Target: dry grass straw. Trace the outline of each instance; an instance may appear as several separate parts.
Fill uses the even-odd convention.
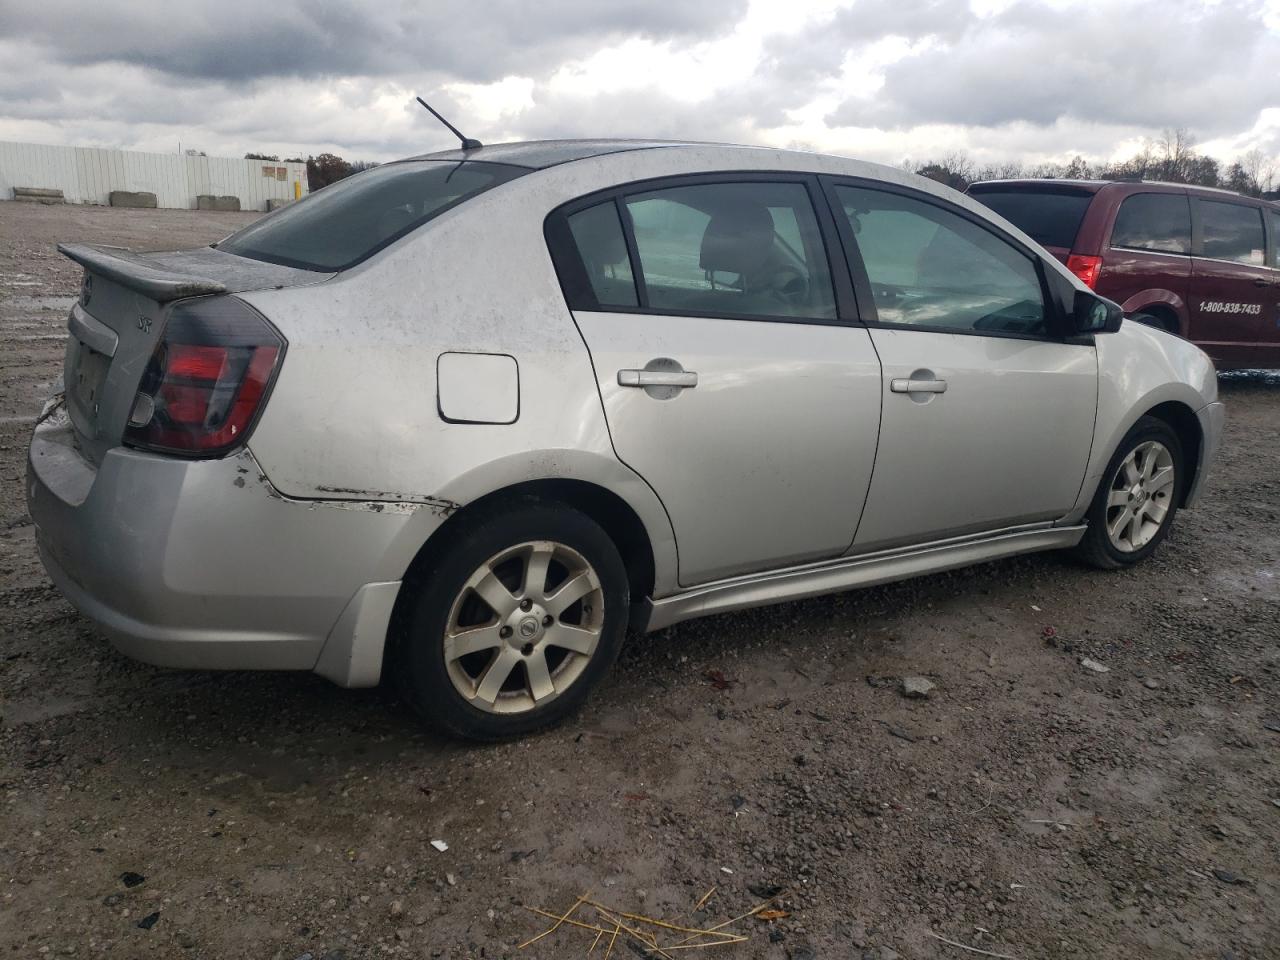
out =
[[[641,914],[619,910],[592,899],[591,893],[587,892],[578,897],[568,909],[559,914],[526,905],[528,912],[554,921],[549,928],[520,944],[518,949],[524,949],[550,935],[562,927],[581,929],[595,935],[585,954],[589,957],[605,942],[604,960],[609,960],[619,937],[634,941],[655,956],[671,960],[675,951],[706,949],[745,942],[749,936],[725,929],[759,913],[785,895],[780,893],[760,903],[747,912],[705,928],[670,922]],[[712,898],[717,888],[713,886],[697,902],[693,909],[694,914]],[[678,934],[685,934],[684,939],[674,940]],[[579,912],[585,910],[592,912],[587,916]]]

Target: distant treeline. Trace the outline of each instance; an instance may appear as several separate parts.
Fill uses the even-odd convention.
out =
[[[1165,130],[1161,137],[1146,144],[1141,152],[1120,163],[1092,163],[1078,155],[1065,165],[1052,163],[1029,166],[1016,162],[980,165],[962,151],[951,152],[938,159],[921,163],[903,162],[906,168],[959,190],[964,190],[971,183],[983,180],[1025,178],[1123,180],[1147,179],[1223,188],[1247,195],[1275,199],[1278,172],[1276,159],[1255,149],[1229,164],[1200,153],[1195,149],[1195,140],[1186,129]],[[332,153],[323,153],[317,156],[287,158],[287,162],[306,162],[309,190],[315,190],[378,164],[366,161],[350,162]],[[247,152],[245,159],[279,161],[279,156]]]
[[[980,166],[962,152],[951,152],[940,159],[918,164],[905,162],[905,168],[962,191],[971,183],[985,180],[1023,178],[1130,180],[1146,179],[1222,188],[1257,197],[1276,198],[1277,161],[1258,150],[1253,150],[1228,165],[1196,151],[1194,138],[1184,129],[1166,131],[1159,139],[1148,142],[1141,152],[1121,163],[1091,163],[1079,155],[1066,164],[1025,165],[1015,162]]]
[[[284,162],[306,163],[309,191],[314,192],[322,187],[369,168],[377,166],[377,162],[365,161],[350,162],[332,153],[323,153],[317,156],[286,158]],[[278,155],[251,152],[245,154],[245,159],[281,162]]]

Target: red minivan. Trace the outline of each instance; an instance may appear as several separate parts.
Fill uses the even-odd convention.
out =
[[[1122,305],[1127,317],[1175,332],[1204,348],[1220,368],[1280,367],[1280,205],[1222,190],[1156,182],[1038,180],[985,181],[971,185],[968,193],[1016,225],[1066,263],[1069,269],[1094,290]]]

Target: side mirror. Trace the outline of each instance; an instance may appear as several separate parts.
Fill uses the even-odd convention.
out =
[[[1090,292],[1079,290],[1074,293],[1073,310],[1073,324],[1075,333],[1080,334],[1114,333],[1119,330],[1123,317],[1123,312],[1120,306],[1111,301]]]

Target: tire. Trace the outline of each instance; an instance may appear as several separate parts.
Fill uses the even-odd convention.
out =
[[[1074,551],[1080,559],[1100,569],[1118,569],[1139,563],[1151,555],[1167,535],[1177,511],[1186,481],[1183,451],[1177,435],[1167,423],[1154,417],[1142,417],[1126,434],[1107,466],[1086,516],[1088,529]]]
[[[405,586],[410,591],[388,661],[399,694],[425,722],[456,737],[492,742],[522,736],[559,722],[578,709],[616,661],[624,638],[629,612],[629,587],[623,562],[613,541],[594,520],[565,504],[528,497],[493,509],[469,521]]]
[[[1139,312],[1131,315],[1128,319],[1135,322],[1160,329],[1173,333],[1178,333],[1176,323],[1172,323],[1164,318],[1152,314]]]

